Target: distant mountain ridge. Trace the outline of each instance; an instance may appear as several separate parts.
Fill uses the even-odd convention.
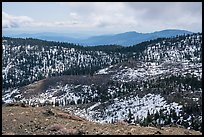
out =
[[[162,37],[172,37],[177,35],[190,34],[194,33],[186,30],[172,29],[166,29],[166,30],[151,32],[153,33],[139,33],[135,31],[126,32],[117,34],[110,35],[106,35],[94,36],[86,38],[77,38],[70,34],[68,37],[68,34],[50,33],[45,33],[27,34],[23,33],[25,34],[12,35],[11,37],[22,38],[26,38],[26,37],[42,39],[42,40],[55,41],[66,42],[78,44],[86,46],[87,46],[108,45],[113,44],[125,46],[130,46],[146,41]]]

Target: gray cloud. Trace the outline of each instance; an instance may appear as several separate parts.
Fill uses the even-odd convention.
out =
[[[104,28],[108,28],[107,27],[111,29],[111,25],[113,31],[121,30],[121,26],[125,30],[129,30],[133,29],[137,31],[143,32],[147,32],[164,29],[169,28],[175,28],[186,29],[192,31],[201,31],[202,27],[202,2],[124,2],[104,3],[98,3],[63,3],[69,8],[68,12],[76,12],[79,17],[78,19],[85,23],[89,24],[90,26],[94,26],[99,29]]]
[[[26,25],[30,24],[33,20],[29,17],[25,16],[13,16],[6,13],[2,11],[2,28],[15,28]]]
[[[88,31],[92,30],[97,32],[110,32],[115,33],[127,31],[150,32],[165,29],[184,29],[196,32],[202,30],[202,2],[139,2],[79,2],[68,2],[64,3],[60,3],[60,4],[66,13],[66,17],[61,20],[53,20],[53,22],[43,22],[36,20],[35,22],[31,20],[31,18],[23,16],[15,17],[2,12],[3,17],[2,22],[2,28],[17,27],[29,25],[32,27],[54,27],[60,28],[64,27],[68,30],[79,30]]]
[[[143,26],[148,26],[147,22],[149,23],[149,27],[150,25],[153,29],[154,26],[159,27],[159,26],[165,28],[169,27],[174,28],[181,28],[188,29],[194,31],[201,31],[202,23],[202,7],[201,3],[184,3],[172,2],[170,3],[156,3],[150,4],[146,6],[141,7],[145,12],[141,15],[141,19],[140,17],[136,17],[140,22],[138,23],[143,24],[145,25]],[[194,27],[194,28],[192,27],[193,25]],[[137,7],[139,6],[138,4]]]

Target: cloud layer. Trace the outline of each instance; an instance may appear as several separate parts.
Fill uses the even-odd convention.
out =
[[[61,6],[66,16],[60,20],[55,20],[54,16],[58,16],[53,14],[53,20],[48,22],[44,21],[36,20],[34,18],[26,16],[19,16],[9,15],[8,13],[2,12],[2,28],[23,27],[42,27],[59,28],[63,28],[71,30],[90,30],[112,32],[120,32],[129,31],[133,30],[141,32],[150,32],[163,29],[172,28],[185,29],[193,31],[202,31],[202,2],[169,2],[165,3],[157,2],[119,2],[72,2],[61,3],[61,2],[56,4],[56,6]]]
[[[32,21],[33,23],[33,19],[29,17],[25,16],[13,16],[6,13],[2,11],[2,28],[13,28],[26,26],[29,25]]]

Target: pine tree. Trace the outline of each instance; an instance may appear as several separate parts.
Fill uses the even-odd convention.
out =
[[[132,123],[134,119],[134,117],[132,113],[130,107],[128,110],[128,120],[127,118],[128,122],[128,123]]]
[[[150,122],[151,124],[152,122],[153,118],[152,120],[152,115],[150,115],[149,109],[147,115],[146,120],[146,122],[149,126]]]

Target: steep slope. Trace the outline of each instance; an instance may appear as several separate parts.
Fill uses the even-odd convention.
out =
[[[119,53],[111,53],[113,52],[108,53],[101,51],[93,51],[87,50],[83,47],[72,44],[67,43],[49,42],[33,39],[21,39],[3,38],[2,42],[3,56],[2,64],[3,70],[2,69],[3,77],[3,88],[16,87],[20,87],[41,79],[48,77],[63,75],[70,75],[89,74],[93,74],[97,70],[106,66],[119,62],[123,61],[126,55]]]
[[[108,122],[113,123],[123,120],[129,123],[139,124],[145,126],[152,124],[156,126],[162,126],[172,124],[179,125],[189,129],[202,130],[202,69],[202,51],[202,34],[199,33],[190,35],[168,38],[158,39],[136,45],[131,47],[123,48],[119,48],[110,52],[107,52],[101,48],[91,51],[91,48],[78,47],[74,48],[69,45],[60,48],[50,45],[45,49],[43,44],[40,46],[24,46],[26,55],[32,58],[33,54],[38,53],[42,59],[46,57],[48,61],[56,59],[55,64],[62,63],[70,58],[73,58],[65,63],[84,66],[83,65],[92,66],[85,69],[87,72],[94,65],[99,66],[91,75],[63,76],[54,77],[51,75],[44,80],[38,81],[29,85],[16,87],[14,86],[10,89],[4,89],[3,98],[3,102],[10,102],[19,100],[33,106],[51,104],[55,106],[61,106],[68,111],[72,110],[74,114],[84,117],[92,121],[104,123]],[[11,85],[10,79],[6,79],[7,74],[15,71],[15,66],[11,72],[12,65],[11,60],[6,55],[4,59],[5,67],[3,67],[4,77],[4,81]],[[66,59],[58,59],[59,56],[52,55],[54,50],[62,54],[67,53],[60,57]],[[26,51],[31,47],[39,47],[43,49],[41,52],[34,50]],[[16,45],[11,42],[3,41],[4,48],[9,45]],[[46,71],[54,66],[44,63]],[[75,71],[78,75],[80,71],[73,67],[71,72]],[[36,69],[36,72],[46,74],[40,69]],[[12,73],[13,78],[20,76]],[[28,67],[24,70],[29,70],[33,68]],[[65,65],[64,70],[70,67]],[[28,59],[23,57],[20,61]],[[9,51],[8,49],[2,52],[5,53]],[[38,58],[32,60],[37,62]],[[19,50],[15,49],[14,52]],[[52,58],[47,57],[53,56]],[[85,56],[89,58],[84,58]],[[18,62],[18,57],[16,62]],[[84,59],[79,58],[83,57]]]

